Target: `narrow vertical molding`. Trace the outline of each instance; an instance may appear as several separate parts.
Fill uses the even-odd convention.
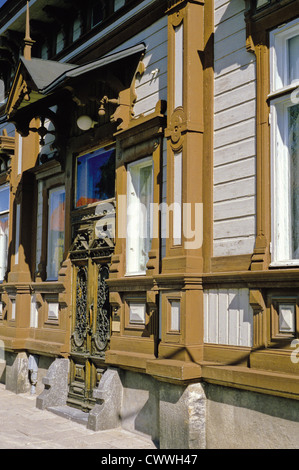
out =
[[[16,205],[16,217],[15,236],[15,265],[18,265],[19,261],[19,253],[20,235],[20,203]]]
[[[19,133],[18,135],[18,158],[17,173],[18,175],[21,174],[22,170],[22,146],[23,140],[21,135]]]
[[[270,262],[271,221],[271,211],[268,209],[271,207],[270,186],[270,140],[269,117],[269,107],[267,103],[267,96],[269,92],[269,50],[266,32],[263,33],[255,45],[256,65],[257,92],[256,105],[256,208],[256,240],[251,262],[251,270],[262,270],[267,268]]]
[[[173,184],[174,192],[173,198],[174,202],[173,221],[173,245],[181,245],[182,241],[182,152],[174,153],[174,180]]]
[[[264,319],[266,312],[266,308],[264,300],[261,291],[257,289],[251,289],[249,293],[249,302],[253,310],[253,348],[255,349],[260,348],[265,345],[265,336]]]
[[[203,222],[204,226],[203,237],[203,272],[211,272],[211,259],[213,255],[213,171],[214,157],[213,153],[214,141],[214,0],[205,3],[204,12],[204,35],[203,78],[203,101],[204,115],[203,152],[203,179],[205,183],[203,187]]]
[[[182,21],[178,26],[174,27],[174,34],[175,50],[174,63],[175,61],[174,70],[174,108],[181,107],[183,106],[183,95],[184,83],[183,79],[184,65],[184,49],[183,45],[184,27]]]

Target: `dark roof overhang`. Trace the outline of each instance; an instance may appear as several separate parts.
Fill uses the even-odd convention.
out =
[[[38,115],[41,109],[53,106],[59,102],[59,97],[74,84],[78,82],[83,76],[86,77],[90,74],[112,67],[124,60],[131,63],[133,60],[135,68],[140,60],[141,56],[145,53],[146,47],[144,43],[140,43],[131,47],[104,56],[91,62],[81,65],[53,61],[34,58],[27,60],[23,57],[20,58],[19,64],[12,87],[9,94],[5,111],[5,115],[0,118],[1,122],[9,121],[14,123],[22,135],[28,135],[26,130],[32,118]]]

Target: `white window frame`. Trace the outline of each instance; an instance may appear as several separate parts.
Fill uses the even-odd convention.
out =
[[[270,34],[270,88],[271,92],[270,97],[274,93],[285,91],[285,92],[290,91],[298,86],[299,86],[299,78],[295,81],[289,84],[288,85],[287,79],[289,73],[287,47],[287,41],[293,37],[299,34],[299,19],[296,19],[273,30]]]
[[[150,217],[150,235],[152,239],[153,228],[152,213],[153,191],[153,161],[152,157],[146,157],[141,160],[128,164],[127,171],[127,222],[126,245],[126,276],[142,275],[146,275],[146,270],[132,269],[132,257],[131,250],[133,249],[132,240],[140,240],[140,224],[139,222],[140,212],[135,211],[132,215],[132,206],[129,214],[129,206],[133,203],[134,205],[135,189],[132,182],[132,172],[138,172],[140,176],[140,170],[151,165],[151,191],[150,214],[147,214],[147,217]],[[134,266],[140,265],[140,257],[136,261]],[[129,230],[133,230],[134,226],[134,237]],[[136,252],[139,255],[139,246]],[[139,194],[137,196],[139,200]],[[135,203],[137,202],[135,198]]]
[[[6,242],[5,253],[0,253],[1,259],[3,262],[5,257],[5,263],[3,267],[1,265],[0,270],[0,283],[2,283],[4,279],[5,273],[7,268],[8,254],[8,246],[9,234],[7,234],[7,238]],[[8,209],[0,212],[0,216],[7,216],[8,218],[8,223],[9,225],[10,199],[10,194],[9,192],[8,200]],[[8,190],[9,191],[9,184],[4,184],[0,186],[0,194],[1,196],[1,192]],[[3,270],[3,276],[1,273],[2,268]]]
[[[291,222],[290,197],[291,197],[289,179],[290,161],[288,135],[288,108],[298,103],[293,101],[293,93],[299,85],[299,78],[288,84],[289,71],[288,50],[288,40],[295,36],[299,35],[299,19],[297,19],[270,32],[270,93],[268,97],[270,104],[271,146],[271,203],[272,219],[271,235],[272,241],[271,258],[271,266],[295,266],[299,265],[299,259],[292,259],[291,252],[292,229]]]

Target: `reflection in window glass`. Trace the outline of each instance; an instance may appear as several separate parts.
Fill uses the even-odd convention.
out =
[[[293,83],[291,82],[299,79],[299,35],[296,36],[288,40],[289,62],[289,83]]]
[[[0,79],[0,104],[4,102],[5,100],[5,87],[4,80],[2,79]]]
[[[56,280],[58,277],[58,272],[63,259],[64,247],[65,214],[65,189],[62,187],[50,190],[49,195],[48,231],[48,241],[47,264],[47,280]]]
[[[41,59],[46,60],[48,59],[48,47],[46,43],[44,43],[41,48]]]
[[[3,281],[5,274],[7,265],[8,245],[8,234],[9,226],[8,228],[9,218],[9,187],[10,186],[6,185],[0,188],[0,281]]]
[[[56,53],[58,53],[62,51],[64,47],[64,36],[63,31],[59,31],[56,38]]]
[[[127,207],[127,237],[126,270],[127,274],[144,274],[146,271],[146,265],[148,261],[148,254],[151,248],[152,238],[152,219],[151,206],[153,195],[153,191],[152,187],[153,181],[153,170],[152,159],[146,158],[136,163],[132,163],[128,167]]]
[[[115,151],[114,149],[107,151],[102,149],[77,157],[77,182],[75,207],[79,207],[102,200],[108,199],[114,196],[115,168]]]
[[[292,229],[292,253],[291,255],[292,259],[299,259],[299,105],[288,107],[289,114],[288,116],[289,124],[289,140],[290,162],[291,193]]]
[[[73,24],[73,32],[72,37],[73,41],[75,41],[80,38],[81,32],[81,21],[79,17],[77,18],[76,18]]]
[[[124,6],[126,2],[125,0],[115,0],[114,3],[114,11],[116,11]]]
[[[0,187],[0,214],[9,210],[9,186],[7,185]]]
[[[270,0],[257,0],[256,3],[256,7],[259,8],[263,7],[264,6],[269,3],[270,3]]]

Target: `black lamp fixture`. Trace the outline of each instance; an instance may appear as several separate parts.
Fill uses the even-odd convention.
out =
[[[132,106],[124,103],[120,103],[119,98],[114,99],[110,99],[106,96],[102,96],[104,97],[99,101],[100,105],[98,111],[98,116],[101,117],[105,116],[106,112],[106,108],[107,104],[112,104],[116,106]],[[77,125],[81,130],[86,131],[87,131],[94,127],[94,126],[98,124],[98,121],[94,121],[90,116],[86,115],[81,115],[77,120]]]

